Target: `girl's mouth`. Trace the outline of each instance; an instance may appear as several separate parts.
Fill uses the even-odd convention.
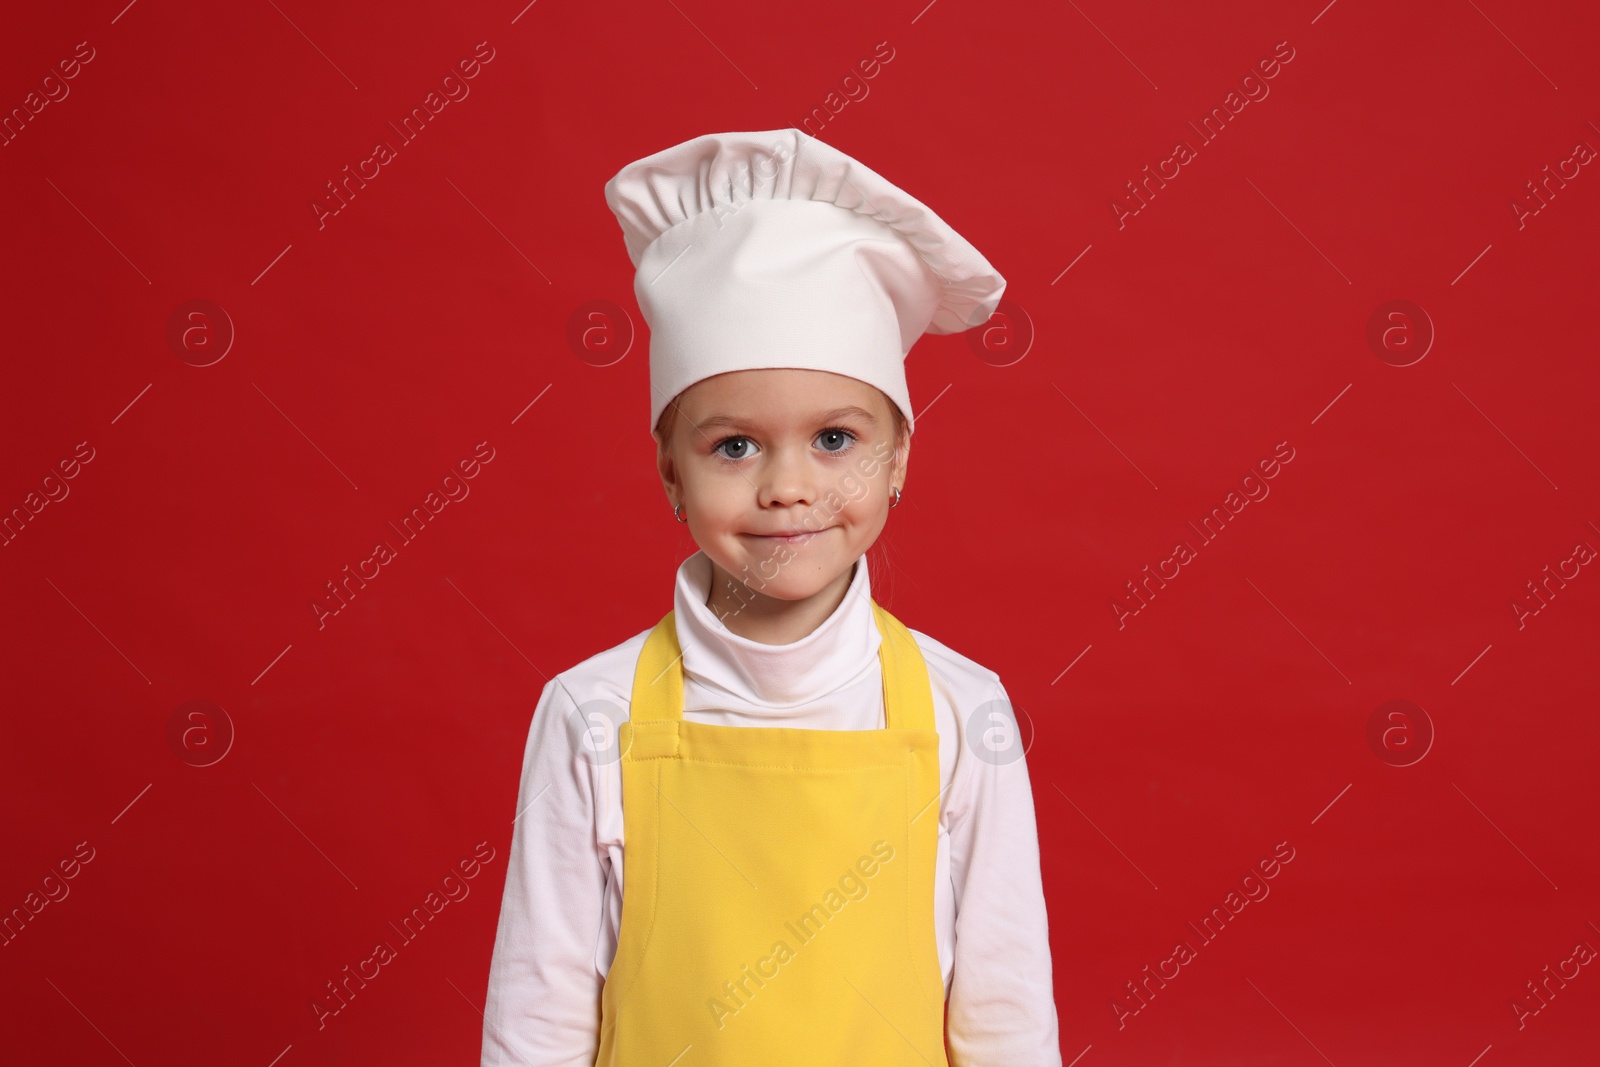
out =
[[[795,544],[809,541],[826,530],[818,530],[814,531],[804,531],[789,533],[765,534],[752,534],[748,535],[762,540]]]

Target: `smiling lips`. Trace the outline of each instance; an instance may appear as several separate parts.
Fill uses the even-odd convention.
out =
[[[782,541],[790,543],[797,543],[806,541],[826,530],[800,530],[767,534],[754,534],[748,535],[766,540]]]

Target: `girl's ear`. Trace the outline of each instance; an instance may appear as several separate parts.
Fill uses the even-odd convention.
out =
[[[656,459],[658,471],[670,502],[678,501],[679,495],[678,476],[674,459],[659,432],[653,432],[657,447]]]
[[[909,434],[903,434],[897,440],[893,465],[891,485],[897,485],[904,489],[906,482],[906,475],[908,467],[911,440]]]

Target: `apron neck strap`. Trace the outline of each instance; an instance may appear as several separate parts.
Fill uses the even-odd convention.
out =
[[[675,611],[669,611],[656,625],[647,637],[637,662],[632,691],[629,719],[633,722],[682,719],[683,675],[681,665],[682,655],[675,626]]]
[[[923,657],[910,630],[873,600],[871,607],[882,639],[879,650],[887,728],[893,728],[931,731],[935,729],[935,718],[928,671]]]

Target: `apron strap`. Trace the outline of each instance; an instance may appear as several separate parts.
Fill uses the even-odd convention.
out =
[[[675,612],[669,611],[652,630],[645,642],[637,662],[629,718],[633,722],[682,720],[683,678],[681,665],[682,655],[675,627]]]
[[[928,671],[925,660],[910,630],[874,601],[871,606],[882,641],[879,652],[883,685],[886,729],[935,730],[935,718]]]
[[[935,714],[926,662],[909,629],[874,601],[871,606],[881,640],[879,651],[886,725],[890,729],[935,730]],[[682,721],[683,688],[682,655],[675,625],[675,612],[669,611],[648,634],[636,666],[629,719],[634,722],[655,721]]]

